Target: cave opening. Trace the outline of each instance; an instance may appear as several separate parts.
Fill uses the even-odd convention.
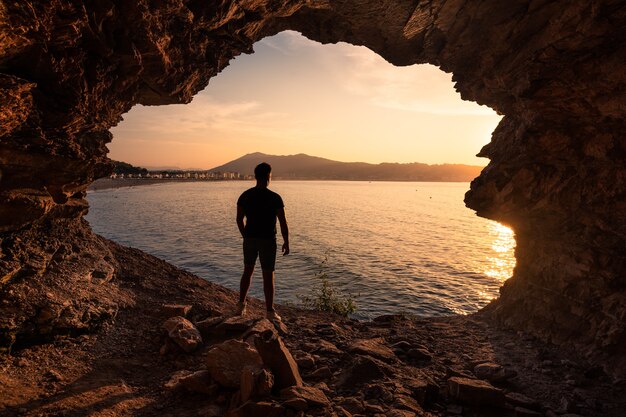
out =
[[[110,158],[147,167],[156,175],[173,175],[177,167],[195,176],[243,155],[261,151],[256,164],[273,155],[305,155],[347,162],[388,163],[387,171],[399,163],[456,164],[440,175],[452,175],[451,180],[431,177],[416,183],[416,177],[390,177],[391,182],[369,181],[368,177],[325,177],[318,166],[317,178],[278,168],[272,188],[284,196],[295,234],[292,239],[296,248],[278,272],[278,302],[297,303],[304,287],[313,287],[317,268],[323,261],[340,290],[360,299],[359,319],[401,311],[424,316],[473,313],[496,296],[501,284],[513,273],[515,240],[511,230],[497,222],[480,218],[461,203],[469,181],[477,175],[484,160],[473,156],[486,142],[501,117],[488,108],[461,100],[453,88],[451,77],[433,66],[395,67],[368,49],[347,44],[322,45],[289,30],[255,43],[255,53],[238,57],[189,104],[152,107],[136,106],[113,131]],[[96,232],[123,244],[139,248],[232,289],[237,289],[241,263],[232,211],[237,197],[251,183],[205,183],[164,188],[91,194],[89,220]],[[476,173],[460,181],[452,170],[478,165]],[[294,282],[280,283],[280,274],[300,277]],[[253,287],[252,296],[262,296],[260,287]],[[333,225],[322,217],[337,218]],[[330,184],[311,180],[336,180]],[[347,196],[353,205],[342,204]],[[341,183],[337,180],[361,180]]]

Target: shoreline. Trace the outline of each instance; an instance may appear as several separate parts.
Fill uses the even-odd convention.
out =
[[[253,180],[213,180],[191,179],[156,179],[152,178],[144,179],[135,178],[127,179],[122,179],[100,178],[90,184],[87,191],[90,192],[139,186],[180,183],[197,182],[215,182],[234,181],[253,182]],[[372,180],[362,179],[358,180],[354,179],[319,179],[293,178],[276,178],[272,181],[318,181],[333,182],[337,181],[344,182],[387,182],[418,183],[465,183],[469,184],[472,181],[443,181],[395,180]]]

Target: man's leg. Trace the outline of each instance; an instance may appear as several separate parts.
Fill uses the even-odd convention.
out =
[[[249,290],[251,283],[251,279],[254,271],[255,265],[244,265],[244,270],[241,278],[240,285],[240,296],[239,300],[240,304],[245,303],[247,294]]]
[[[274,311],[274,270],[262,270],[263,279],[264,293],[266,305],[266,311]]]

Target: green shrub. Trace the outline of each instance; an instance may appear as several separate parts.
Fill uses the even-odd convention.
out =
[[[345,295],[335,288],[333,284],[329,278],[327,273],[328,255],[326,255],[320,266],[319,270],[314,277],[319,283],[312,288],[312,295],[297,295],[304,307],[315,310],[335,313],[346,317],[357,310],[356,302],[351,295]]]

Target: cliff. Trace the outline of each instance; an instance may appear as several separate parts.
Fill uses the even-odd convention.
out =
[[[4,349],[39,342],[53,334],[87,332],[113,315],[107,294],[116,287],[109,278],[119,267],[93,235],[85,231],[80,220],[88,208],[84,193],[90,182],[111,172],[106,145],[112,138],[109,131],[134,104],[157,105],[188,102],[237,55],[252,52],[254,41],[290,28],[322,43],[343,41],[370,48],[395,65],[431,63],[451,73],[462,98],[490,106],[505,116],[481,154],[491,160],[466,195],[466,204],[480,215],[505,223],[515,229],[517,268],[488,312],[498,321],[556,344],[573,345],[615,375],[624,375],[626,330],[626,145],[625,130],[626,75],[626,8],[622,0],[603,0],[590,2],[433,0],[421,2],[397,1],[198,1],[160,0],[75,2],[67,0],[25,1],[0,3],[0,248],[0,282],[2,286],[1,343]],[[59,284],[48,280],[55,268],[66,270],[76,286],[65,287],[61,298],[46,297],[46,288]],[[92,267],[74,270],[72,261],[90,255]],[[75,287],[87,291],[76,296]],[[68,308],[68,319],[59,319]]]

